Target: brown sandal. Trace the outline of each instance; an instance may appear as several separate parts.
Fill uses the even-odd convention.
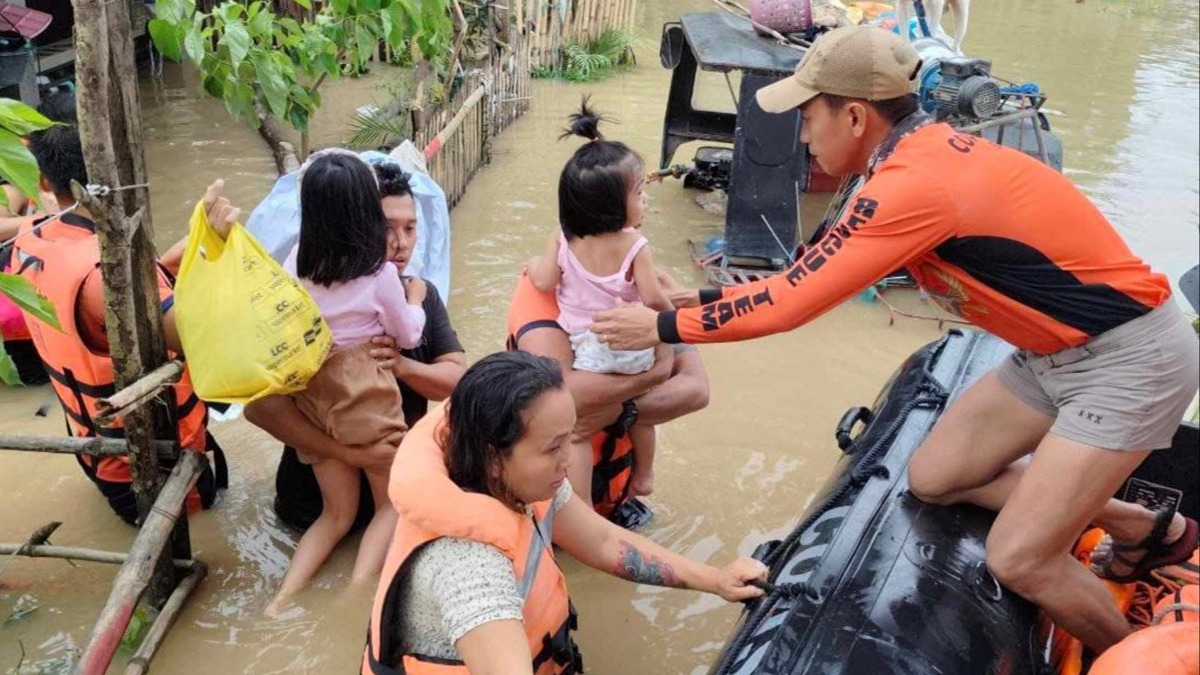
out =
[[[1108,556],[1102,560],[1093,559],[1092,568],[1097,575],[1114,582],[1126,584],[1141,580],[1153,570],[1164,566],[1182,563],[1190,559],[1200,542],[1200,527],[1195,520],[1185,517],[1185,531],[1177,540],[1169,544],[1164,542],[1175,513],[1173,508],[1163,508],[1156,511],[1154,524],[1149,535],[1137,544],[1118,544],[1108,536]],[[1113,575],[1110,567],[1115,560],[1133,569],[1128,575]],[[1144,550],[1144,555],[1137,561],[1124,554]]]

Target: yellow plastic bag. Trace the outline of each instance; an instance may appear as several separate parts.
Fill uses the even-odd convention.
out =
[[[190,222],[190,233],[175,288],[176,324],[195,390],[200,399],[231,403],[248,403],[266,395],[288,393],[302,389],[324,362],[332,343],[331,331],[322,318],[318,306],[299,283],[284,271],[240,224],[235,224],[227,240],[222,240],[209,223],[202,202],[197,205]]]

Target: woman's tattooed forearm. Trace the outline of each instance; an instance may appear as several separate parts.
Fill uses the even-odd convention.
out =
[[[620,544],[620,553],[614,571],[617,576],[634,582],[652,585],[681,588],[685,585],[672,567],[667,563],[645,554],[629,542],[622,540]]]

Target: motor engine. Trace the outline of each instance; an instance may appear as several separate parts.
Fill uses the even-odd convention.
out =
[[[956,57],[940,62],[940,80],[931,95],[935,103],[935,116],[940,120],[957,117],[984,121],[999,112],[1002,100],[1000,86],[990,75],[991,64],[988,60]]]

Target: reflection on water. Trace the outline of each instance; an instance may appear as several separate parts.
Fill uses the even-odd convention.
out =
[[[1049,106],[1068,114],[1052,120],[1066,145],[1068,170],[1149,262],[1175,277],[1196,262],[1200,139],[1196,34],[1200,17],[1197,2],[993,0],[973,6],[967,51],[994,60],[996,72],[1015,80],[1037,80],[1050,95]],[[655,517],[646,534],[678,551],[720,564],[770,538],[782,537],[813,497],[837,456],[832,427],[847,407],[868,403],[903,357],[939,333],[936,324],[901,319],[893,328],[883,307],[856,298],[800,331],[751,343],[703,348],[712,387],[709,409],[661,428]],[[279,446],[242,421],[218,426],[214,431],[230,455],[233,482],[218,509],[191,520],[194,548],[211,570],[153,664],[162,673],[315,673],[352,671],[360,658],[372,589],[346,589],[355,546],[344,545],[289,616],[273,622],[259,617],[284,571],[297,535],[278,523],[270,507]],[[508,300],[517,271],[555,226],[557,173],[578,142],[555,140],[581,95],[592,92],[595,107],[621,120],[607,131],[656,162],[668,76],[655,54],[660,25],[683,11],[709,11],[707,0],[641,2],[639,68],[593,86],[537,82],[532,111],[493,143],[494,163],[479,173],[454,215],[452,317],[472,360],[501,347]],[[169,67],[163,81],[144,80],[141,88],[157,238],[161,246],[184,233],[187,217],[209,180],[225,176],[231,196],[247,210],[270,188],[274,164],[255,132],[198,93],[195,76]],[[703,673],[726,640],[740,608],[699,594],[634,586],[562,560],[582,622],[579,637],[590,673]],[[24,645],[26,665],[58,659],[85,640],[113,576],[111,567],[51,560],[19,560],[0,579],[0,621],[22,594],[32,593],[42,601],[37,612],[0,628],[0,672],[13,672]],[[125,551],[133,533],[109,513],[70,457],[0,455],[0,541],[21,541],[46,520],[64,520],[54,543]],[[645,231],[661,264],[688,283],[700,284],[682,242],[719,233],[723,220],[700,209],[677,181],[650,187]],[[342,137],[352,109],[384,98],[393,72],[385,68],[365,79],[330,84],[314,132],[314,146]],[[45,418],[33,415],[49,396],[45,389],[0,391],[0,433],[62,433],[56,407]],[[705,83],[701,99],[722,106],[730,96],[723,77]],[[929,311],[914,294],[899,293],[894,300],[910,310]],[[822,198],[806,199],[806,229],[824,207]],[[675,161],[689,161],[695,146],[684,146]]]

